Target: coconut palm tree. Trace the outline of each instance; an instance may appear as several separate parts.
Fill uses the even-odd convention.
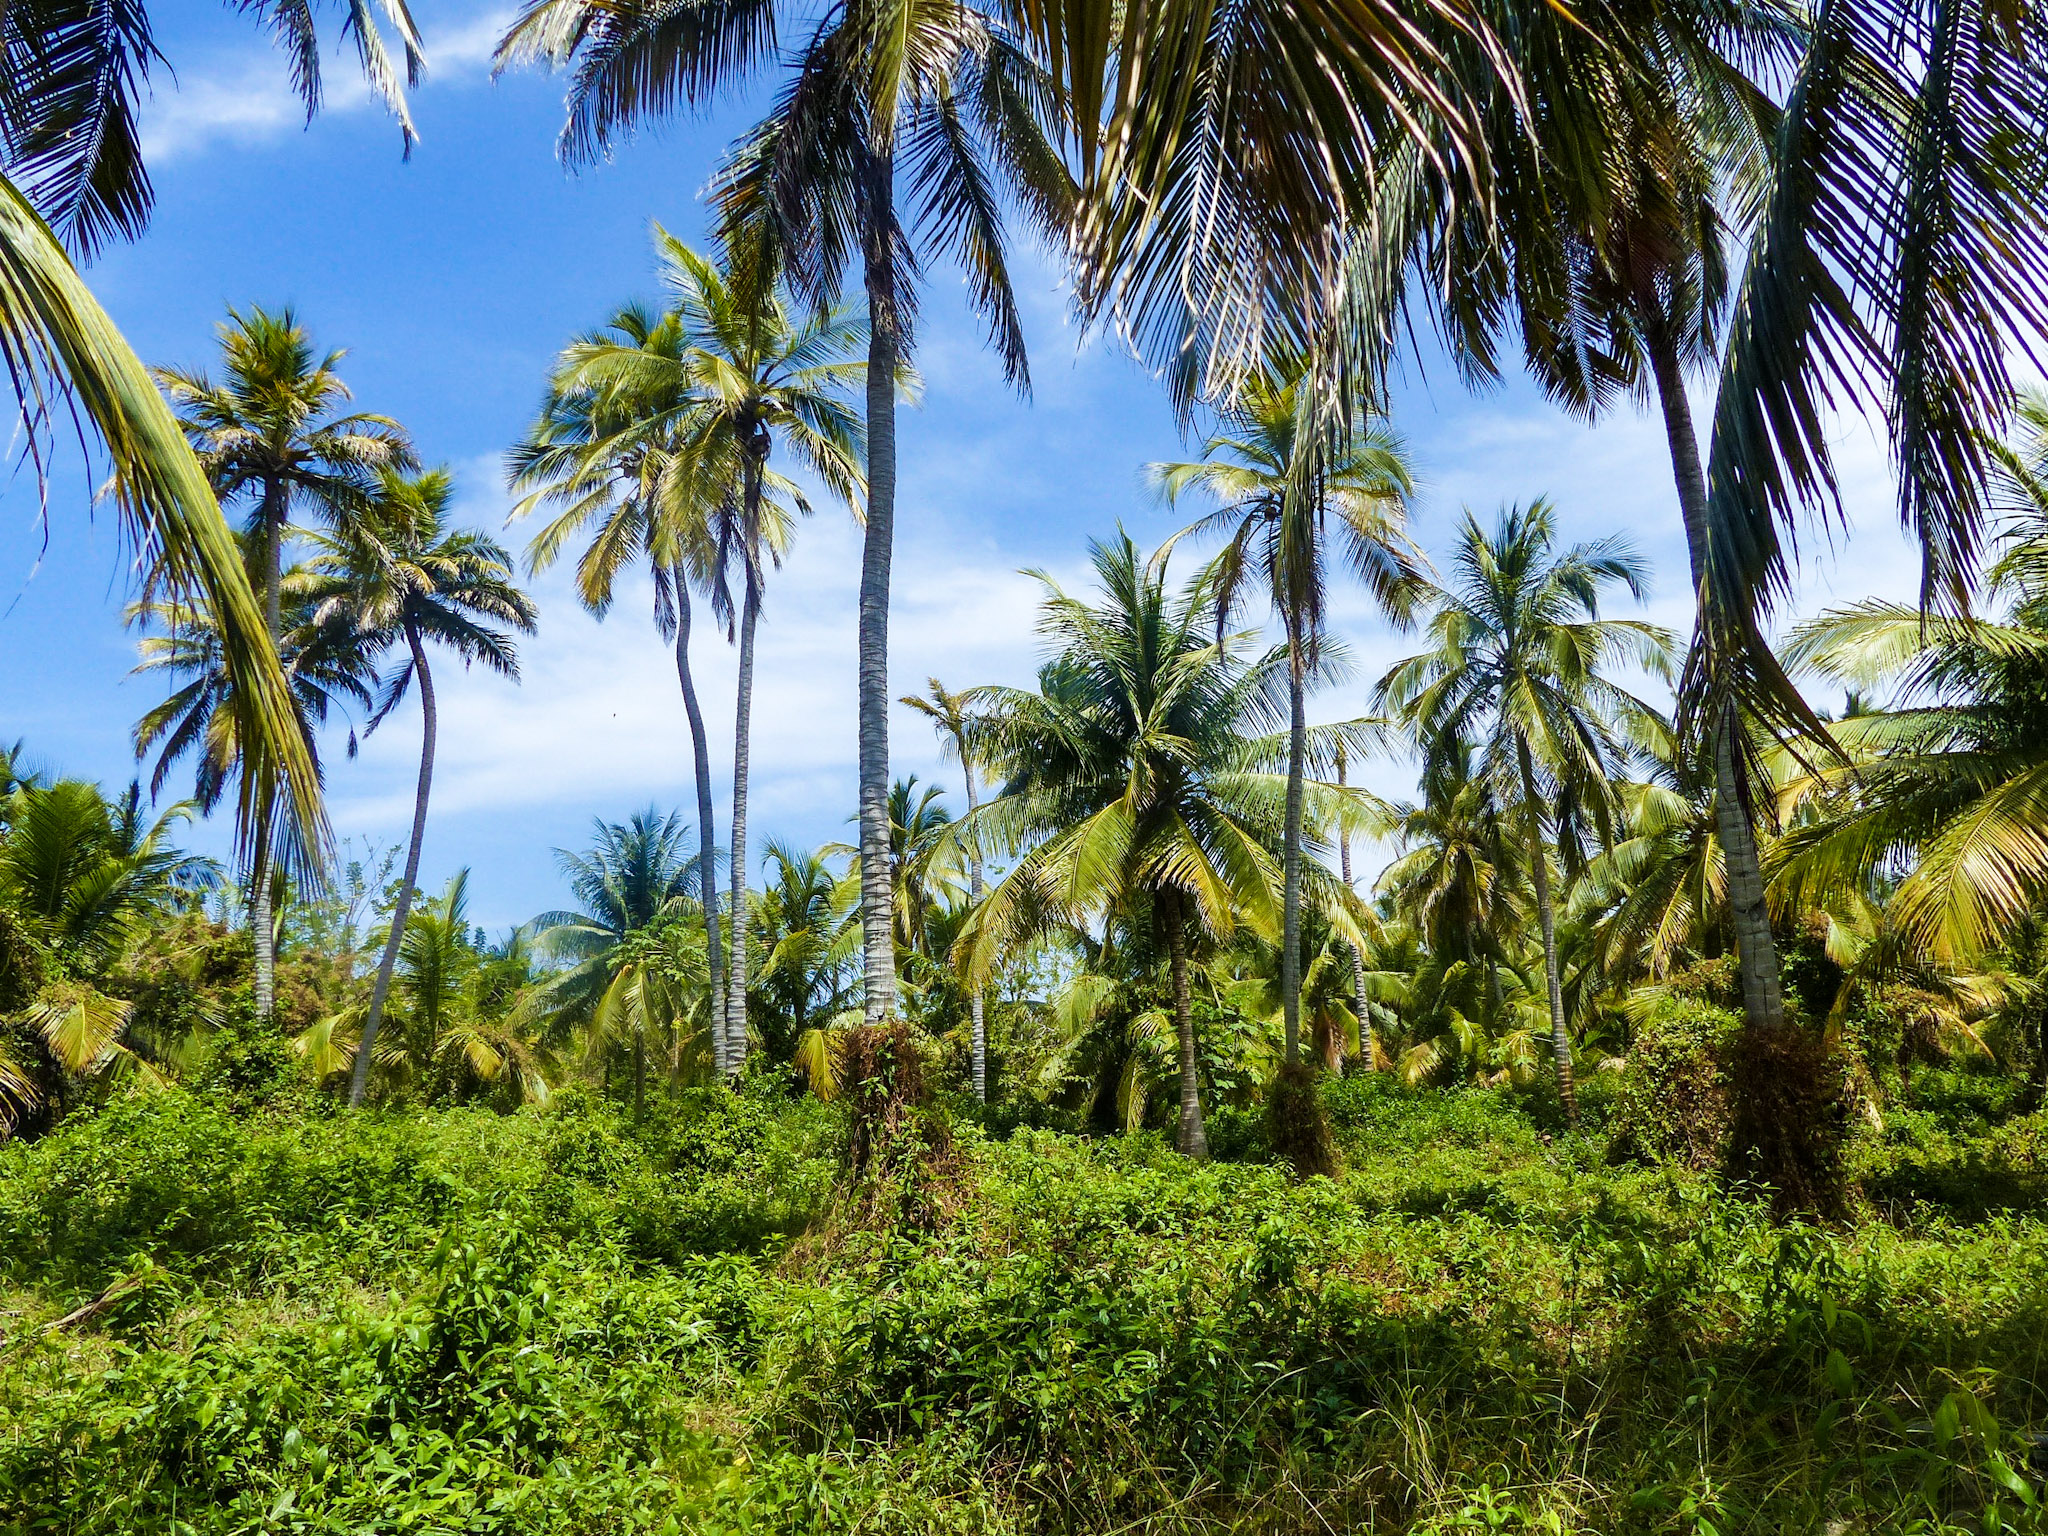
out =
[[[768,462],[778,438],[800,466],[859,516],[864,487],[865,435],[851,398],[865,368],[865,326],[845,308],[829,307],[799,319],[758,267],[731,275],[657,228],[666,283],[682,328],[679,364],[697,394],[697,405],[683,417],[676,449],[685,469],[680,479],[708,509],[738,503],[723,530],[742,575],[731,851],[731,945],[725,1028],[727,1071],[739,1071],[747,1052],[746,836],[755,645],[768,553],[779,559],[789,519],[779,504],[772,511],[778,537],[771,551],[765,538]],[[796,482],[777,476],[775,500],[807,516],[811,506]],[[624,358],[619,379],[629,390],[644,386],[637,374],[653,370],[637,350]],[[660,392],[666,384],[657,377],[644,382]]]
[[[0,355],[24,412],[30,457],[41,474],[56,397],[66,397],[106,451],[120,524],[153,575],[151,596],[209,606],[219,633],[244,759],[237,818],[241,854],[254,857],[253,837],[268,823],[263,796],[284,798],[286,820],[317,849],[325,835],[316,771],[239,551],[179,425],[145,368],[81,279],[61,241],[88,255],[110,238],[133,238],[146,226],[155,197],[143,156],[136,108],[151,65],[162,60],[143,4],[79,5],[67,0],[23,0],[0,9],[0,54],[7,62],[0,98]],[[314,6],[240,6],[261,17],[292,56],[294,82],[311,113],[321,98],[321,68]],[[398,115],[411,143],[404,96],[379,24],[363,0],[349,0],[345,25],[373,88]],[[422,66],[417,34],[403,0],[383,6],[403,46],[409,80]]]
[[[416,467],[410,440],[390,417],[335,411],[351,395],[336,370],[342,351],[318,356],[290,308],[274,313],[255,307],[244,314],[233,309],[218,330],[224,368],[219,384],[202,371],[156,370],[223,508],[247,502],[266,621],[274,646],[282,640],[281,578],[296,502],[328,522],[340,522],[366,505],[380,470]],[[275,990],[271,914],[273,842],[278,833],[275,786],[259,785],[251,838],[252,928],[256,935],[256,1002],[259,1016],[268,1018]],[[283,851],[291,852],[302,839],[287,834]]]
[[[695,870],[685,848],[690,829],[675,812],[665,816],[651,806],[620,823],[595,822],[593,848],[577,855],[557,849],[557,861],[580,908],[544,912],[530,923],[537,951],[561,968],[539,991],[534,1005],[560,1029],[600,1028],[622,1016],[617,999],[606,1012],[607,998],[642,956],[630,942],[683,909]],[[632,1031],[636,1102],[644,1092],[646,1030]],[[634,1016],[643,1024],[648,1014]]]
[[[1071,193],[1066,171],[1042,128],[1048,77],[999,23],[961,0],[850,0],[815,23],[810,13],[771,7],[713,8],[681,21],[666,0],[530,0],[498,49],[501,65],[531,60],[574,69],[560,151],[572,161],[599,159],[639,123],[738,84],[774,59],[777,22],[815,27],[792,59],[792,78],[767,118],[742,141],[720,183],[721,217],[729,248],[751,250],[788,272],[794,287],[822,306],[837,296],[848,265],[859,260],[869,308],[866,425],[868,490],[858,628],[859,803],[868,1022],[879,1025],[896,1011],[888,853],[887,625],[895,523],[897,378],[912,351],[916,294],[913,231],[961,266],[1010,380],[1028,385],[1024,341],[1009,278],[1002,210],[1004,190],[1049,234],[1063,232]]]
[[[1208,1155],[1197,1073],[1190,972],[1191,950],[1200,937],[1222,940],[1244,926],[1278,937],[1278,833],[1266,777],[1247,763],[1280,714],[1281,653],[1246,661],[1203,631],[1215,607],[1207,576],[1170,595],[1164,558],[1145,561],[1126,535],[1091,547],[1102,596],[1095,604],[1067,594],[1047,577],[1039,630],[1056,653],[1041,669],[1037,691],[988,688],[990,759],[1004,775],[1003,789],[975,814],[975,840],[1020,851],[1018,860],[970,918],[958,942],[970,984],[984,983],[998,953],[1052,927],[1085,928],[1127,911],[1152,924],[1169,960],[1180,1073],[1179,1147],[1193,1158]]]
[[[406,657],[383,683],[369,731],[389,717],[417,682],[422,711],[423,737],[411,832],[397,899],[372,992],[349,1092],[351,1107],[361,1105],[386,1000],[415,892],[433,774],[438,718],[428,644],[446,647],[467,666],[479,663],[516,681],[519,663],[510,632],[532,634],[537,619],[533,602],[514,583],[509,553],[481,534],[448,526],[454,479],[445,468],[411,477],[386,469],[370,501],[323,539],[314,566],[322,592],[315,625],[351,628],[372,651],[403,644]]]
[[[1227,531],[1227,543],[1216,561],[1213,580],[1219,630],[1225,628],[1253,582],[1262,588],[1285,632],[1289,662],[1289,710],[1284,871],[1284,936],[1279,959],[1286,1065],[1299,1062],[1301,955],[1302,820],[1306,774],[1306,695],[1309,677],[1317,669],[1326,627],[1330,542],[1387,616],[1403,626],[1409,621],[1425,563],[1405,532],[1405,516],[1415,479],[1403,445],[1378,419],[1354,422],[1324,449],[1312,472],[1304,472],[1312,437],[1321,430],[1308,400],[1316,382],[1297,370],[1254,379],[1242,390],[1197,462],[1152,464],[1147,475],[1171,504],[1193,491],[1215,498],[1219,507],[1187,530],[1195,535]]]
[[[1506,509],[1491,536],[1467,513],[1454,559],[1456,583],[1432,592],[1431,649],[1397,664],[1380,682],[1380,697],[1403,715],[1428,760],[1456,756],[1469,741],[1477,751],[1477,771],[1494,795],[1518,808],[1542,936],[1552,1050],[1560,1097],[1574,1123],[1577,1109],[1564,1007],[1551,870],[1553,858],[1569,869],[1576,841],[1575,813],[1612,844],[1611,774],[1631,756],[1631,731],[1653,711],[1602,673],[1622,661],[1668,675],[1671,641],[1666,632],[1642,621],[1601,619],[1602,589],[1618,586],[1641,598],[1646,566],[1617,538],[1555,550],[1554,512],[1540,499],[1527,509]],[[1546,843],[1545,823],[1556,831]]]
[[[970,820],[979,803],[975,776],[978,728],[974,716],[976,693],[955,693],[945,688],[935,676],[928,679],[926,694],[904,696],[899,702],[930,719],[939,737],[942,751],[960,764],[964,783],[964,796]],[[987,1034],[984,990],[978,986],[970,989],[972,1087],[978,1101],[987,1102]],[[966,848],[969,877],[968,899],[971,907],[979,905],[984,895],[984,869],[980,848],[970,838]]]

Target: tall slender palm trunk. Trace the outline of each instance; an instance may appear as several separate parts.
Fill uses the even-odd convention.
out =
[[[1178,1151],[1198,1161],[1206,1161],[1209,1155],[1200,1095],[1189,967],[1188,943],[1180,893],[1169,889],[1156,894],[1167,939],[1179,1061],[1179,1098]]]
[[[1561,969],[1556,933],[1555,905],[1549,870],[1549,853],[1543,835],[1539,800],[1531,755],[1525,739],[1517,738],[1517,748],[1522,784],[1532,880],[1535,889],[1544,954],[1553,1057],[1560,1098],[1570,1123],[1577,1127],[1579,1120],[1570,1046],[1561,991]]]
[[[1739,752],[1741,724],[1738,708],[1731,701],[1710,728],[1710,748],[1713,754],[1716,828],[1722,846],[1746,1020],[1753,1029],[1776,1030],[1784,1021],[1782,977],[1766,900],[1759,847],[1742,785]],[[1677,349],[1667,327],[1653,320],[1644,328],[1664,421],[1685,532],[1696,601],[1704,601],[1708,576],[1707,492],[1698,442]]]
[[[987,1041],[984,992],[980,986],[976,986],[970,996],[971,1026],[971,1062],[972,1084],[977,1101],[986,1104],[988,1097],[987,1070]],[[970,906],[978,908],[984,896],[984,878],[983,863],[977,848],[969,844]],[[978,806],[974,777],[968,757],[966,742],[961,740],[960,751],[965,796],[970,818]]]
[[[1376,1053],[1373,1039],[1365,970],[1362,953],[1358,946],[1347,944],[1350,954],[1354,992],[1355,1015],[1358,1025],[1359,1051],[1366,1071],[1377,1071]],[[1345,830],[1339,835],[1340,875],[1348,892],[1354,890],[1349,831]],[[1340,745],[1336,765],[1337,782],[1341,789],[1346,783],[1346,758]]]
[[[273,910],[273,848],[277,785],[258,786],[262,798],[253,853],[253,885],[250,901],[250,922],[254,952],[253,995],[258,1020],[268,1022],[274,1013],[276,928]],[[266,624],[274,654],[281,647],[281,561],[282,543],[289,509],[288,488],[277,480],[265,485],[260,514],[263,539],[263,575]]]
[[[430,794],[437,739],[437,704],[424,647],[416,629],[409,623],[404,631],[419,685],[423,722],[422,748],[408,852],[400,889],[382,954],[367,1015],[352,1070],[349,1100],[351,1107],[359,1107],[365,1097],[373,1053],[411,905],[415,895]]]
[[[866,381],[867,505],[858,613],[857,664],[859,837],[863,918],[865,1024],[878,1027],[895,1014],[896,994],[888,791],[888,631],[896,488],[895,375],[899,360],[899,309],[891,247],[893,224],[893,157],[886,151],[874,155],[864,207],[863,250],[870,328],[869,358]]]
[[[758,546],[750,536],[740,632],[735,740],[735,758],[730,853],[730,958],[726,994],[727,1072],[738,1073],[747,1056],[748,920],[746,889],[747,867],[747,805],[750,764],[750,726],[756,635],[760,602],[761,577]],[[758,509],[759,481],[757,467],[749,473],[749,499]]]
[[[675,652],[678,677],[691,732],[699,830],[699,890],[704,915],[710,988],[714,1074],[722,1079],[728,1072],[725,1028],[724,957],[720,944],[719,899],[715,857],[715,823],[707,735],[689,660],[692,608],[685,572],[679,563],[669,569],[677,616]]]
[[[1284,1063],[1291,1068],[1300,1060],[1301,924],[1301,847],[1304,791],[1305,715],[1305,682],[1299,636],[1292,636],[1289,645],[1289,693],[1290,721],[1283,843],[1283,932],[1280,970],[1283,1010]]]

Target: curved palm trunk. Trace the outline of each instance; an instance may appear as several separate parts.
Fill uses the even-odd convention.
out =
[[[1290,722],[1283,844],[1283,932],[1280,972],[1283,1008],[1284,1062],[1291,1067],[1300,1060],[1301,924],[1301,849],[1304,785],[1305,717],[1305,687],[1298,636],[1290,637],[1289,672]]]
[[[870,340],[866,385],[868,494],[858,615],[858,802],[864,962],[864,1023],[878,1027],[894,1015],[896,1003],[888,800],[888,629],[896,483],[895,374],[899,359],[898,305],[889,236],[893,227],[893,160],[882,152],[871,167],[863,230],[865,277],[869,308]]]
[[[1738,754],[1740,719],[1732,702],[1712,729],[1711,744],[1714,760],[1716,829],[1723,849],[1729,902],[1747,1023],[1753,1028],[1775,1030],[1784,1020],[1782,977],[1766,900],[1759,848],[1742,786]],[[1696,434],[1676,347],[1663,325],[1652,323],[1645,328],[1679,499],[1696,599],[1703,600],[1708,574],[1707,493]]]
[[[707,962],[711,992],[712,1037],[715,1074],[721,1078],[727,1074],[724,989],[724,958],[720,943],[719,898],[715,859],[715,824],[707,736],[688,656],[692,615],[688,585],[681,565],[672,567],[670,577],[675,599],[677,622],[675,653],[678,676],[692,738],[699,832],[699,886],[706,930]]]
[[[1532,879],[1535,888],[1544,953],[1554,1064],[1560,1097],[1571,1125],[1578,1126],[1579,1119],[1569,1041],[1561,993],[1561,971],[1556,934],[1555,910],[1532,760],[1525,740],[1517,739],[1517,750],[1523,790]]]
[[[750,766],[750,723],[756,635],[761,585],[758,547],[750,547],[740,634],[735,739],[735,757],[730,855],[730,958],[726,994],[727,1071],[736,1074],[743,1066],[747,1055],[748,919],[746,896],[747,855],[746,850],[748,781]],[[749,470],[748,499],[757,514],[759,497],[759,471],[757,465]]]
[[[423,720],[422,748],[410,841],[401,886],[381,958],[365,1023],[352,1070],[349,1100],[351,1107],[359,1107],[365,1097],[375,1041],[378,1035],[408,915],[415,894],[430,794],[437,735],[437,705],[424,647],[416,630],[408,623],[405,634],[419,686]]]
[[[1355,1014],[1358,1024],[1359,1052],[1366,1071],[1378,1070],[1373,1038],[1365,971],[1362,953],[1356,945],[1347,945],[1351,959]],[[1353,890],[1353,870],[1348,829],[1341,833],[1339,847],[1341,877],[1348,892]],[[1340,747],[1337,759],[1337,782],[1341,788],[1346,782],[1346,759]]]
[[[971,1064],[973,1090],[978,1101],[985,1104],[988,1100],[987,1079],[987,1044],[984,994],[978,985],[970,996],[971,1024]],[[983,864],[977,849],[969,847],[970,907],[978,907],[984,896]],[[970,817],[978,807],[974,778],[968,759],[966,741],[962,740],[959,745],[967,805]]]
[[[1186,928],[1182,915],[1179,893],[1169,890],[1158,893],[1166,928],[1178,1048],[1180,1101],[1177,1150],[1199,1162],[1209,1157],[1199,1087]]]

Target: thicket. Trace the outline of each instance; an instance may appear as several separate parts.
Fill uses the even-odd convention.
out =
[[[1675,1156],[1623,1145],[1635,1082],[1590,1082],[1582,1133],[1503,1089],[1406,1089],[1386,1077],[1324,1080],[1324,1110],[1343,1159],[1339,1177],[1300,1180],[1271,1157],[1256,1116],[1231,1129],[1238,1161],[1191,1166],[1152,1134],[1094,1140],[956,1106],[919,1112],[920,1141],[944,1137],[947,1198],[876,1202],[841,1184],[852,1107],[795,1096],[779,1076],[662,1099],[640,1123],[577,1091],[545,1114],[465,1108],[341,1115],[279,1076],[261,1091],[243,1043],[239,1084],[123,1096],[0,1153],[0,1527],[17,1532],[759,1532],[1461,1530],[1646,1532],[2039,1530],[2040,1432],[2048,1426],[2048,1118],[2017,1110],[2006,1079],[1925,1071],[1851,1148],[1861,1204],[1834,1225],[1774,1223],[1764,1202]]]

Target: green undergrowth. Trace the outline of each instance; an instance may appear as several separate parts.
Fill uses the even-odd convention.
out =
[[[2039,1532],[2036,1434],[2048,1430],[2048,1231],[2036,1176],[2044,1123],[1960,1080],[1926,1082],[1858,1146],[1861,1217],[1834,1227],[1773,1225],[1762,1203],[1677,1159],[1612,1158],[1597,1090],[1580,1133],[1498,1092],[1411,1092],[1377,1080],[1324,1085],[1340,1175],[1299,1182],[1247,1138],[1246,1161],[1191,1167],[1153,1137],[1095,1141],[994,1116],[1001,1140],[958,1114],[950,1185],[915,1227],[876,1226],[870,1205],[834,1194],[844,1123],[771,1083],[665,1101],[640,1126],[585,1098],[543,1115],[448,1111],[351,1118],[303,1104],[252,1110],[177,1091],[128,1098],[35,1144],[0,1147],[0,1530],[55,1533],[924,1532]]]

